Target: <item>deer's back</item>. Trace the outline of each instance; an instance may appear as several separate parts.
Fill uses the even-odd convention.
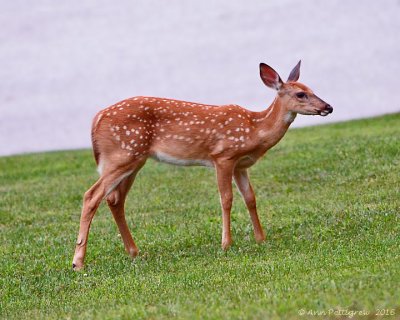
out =
[[[252,146],[251,132],[254,127],[250,111],[235,105],[215,106],[168,99],[145,97],[135,97],[120,102],[101,111],[97,114],[93,122],[92,133],[93,146],[102,154],[119,159],[150,156],[158,160],[181,165],[212,165],[213,158],[225,153],[228,157],[230,152],[240,156],[241,151],[244,155]]]

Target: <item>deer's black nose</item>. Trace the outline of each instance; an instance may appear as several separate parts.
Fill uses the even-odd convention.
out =
[[[330,113],[334,112],[333,111],[333,108],[328,104],[325,106],[325,110]]]

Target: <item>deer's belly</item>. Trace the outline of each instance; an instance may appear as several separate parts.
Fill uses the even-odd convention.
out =
[[[175,156],[164,152],[158,151],[154,153],[153,153],[151,157],[157,161],[175,165],[182,166],[202,166],[213,167],[213,165],[212,161],[204,159],[200,159],[180,158]]]

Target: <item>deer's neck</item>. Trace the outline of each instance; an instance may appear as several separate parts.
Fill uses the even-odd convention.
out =
[[[297,114],[291,111],[288,111],[279,98],[278,96],[273,102],[268,109],[258,113],[256,120],[256,128],[257,134],[260,139],[260,143],[269,147],[273,146],[280,141],[287,131],[289,127],[294,120]]]

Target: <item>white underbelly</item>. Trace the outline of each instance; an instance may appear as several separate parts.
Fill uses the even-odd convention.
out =
[[[166,153],[162,152],[158,152],[154,153],[151,157],[157,161],[175,165],[182,166],[202,166],[213,167],[213,162],[205,159],[180,159]]]

